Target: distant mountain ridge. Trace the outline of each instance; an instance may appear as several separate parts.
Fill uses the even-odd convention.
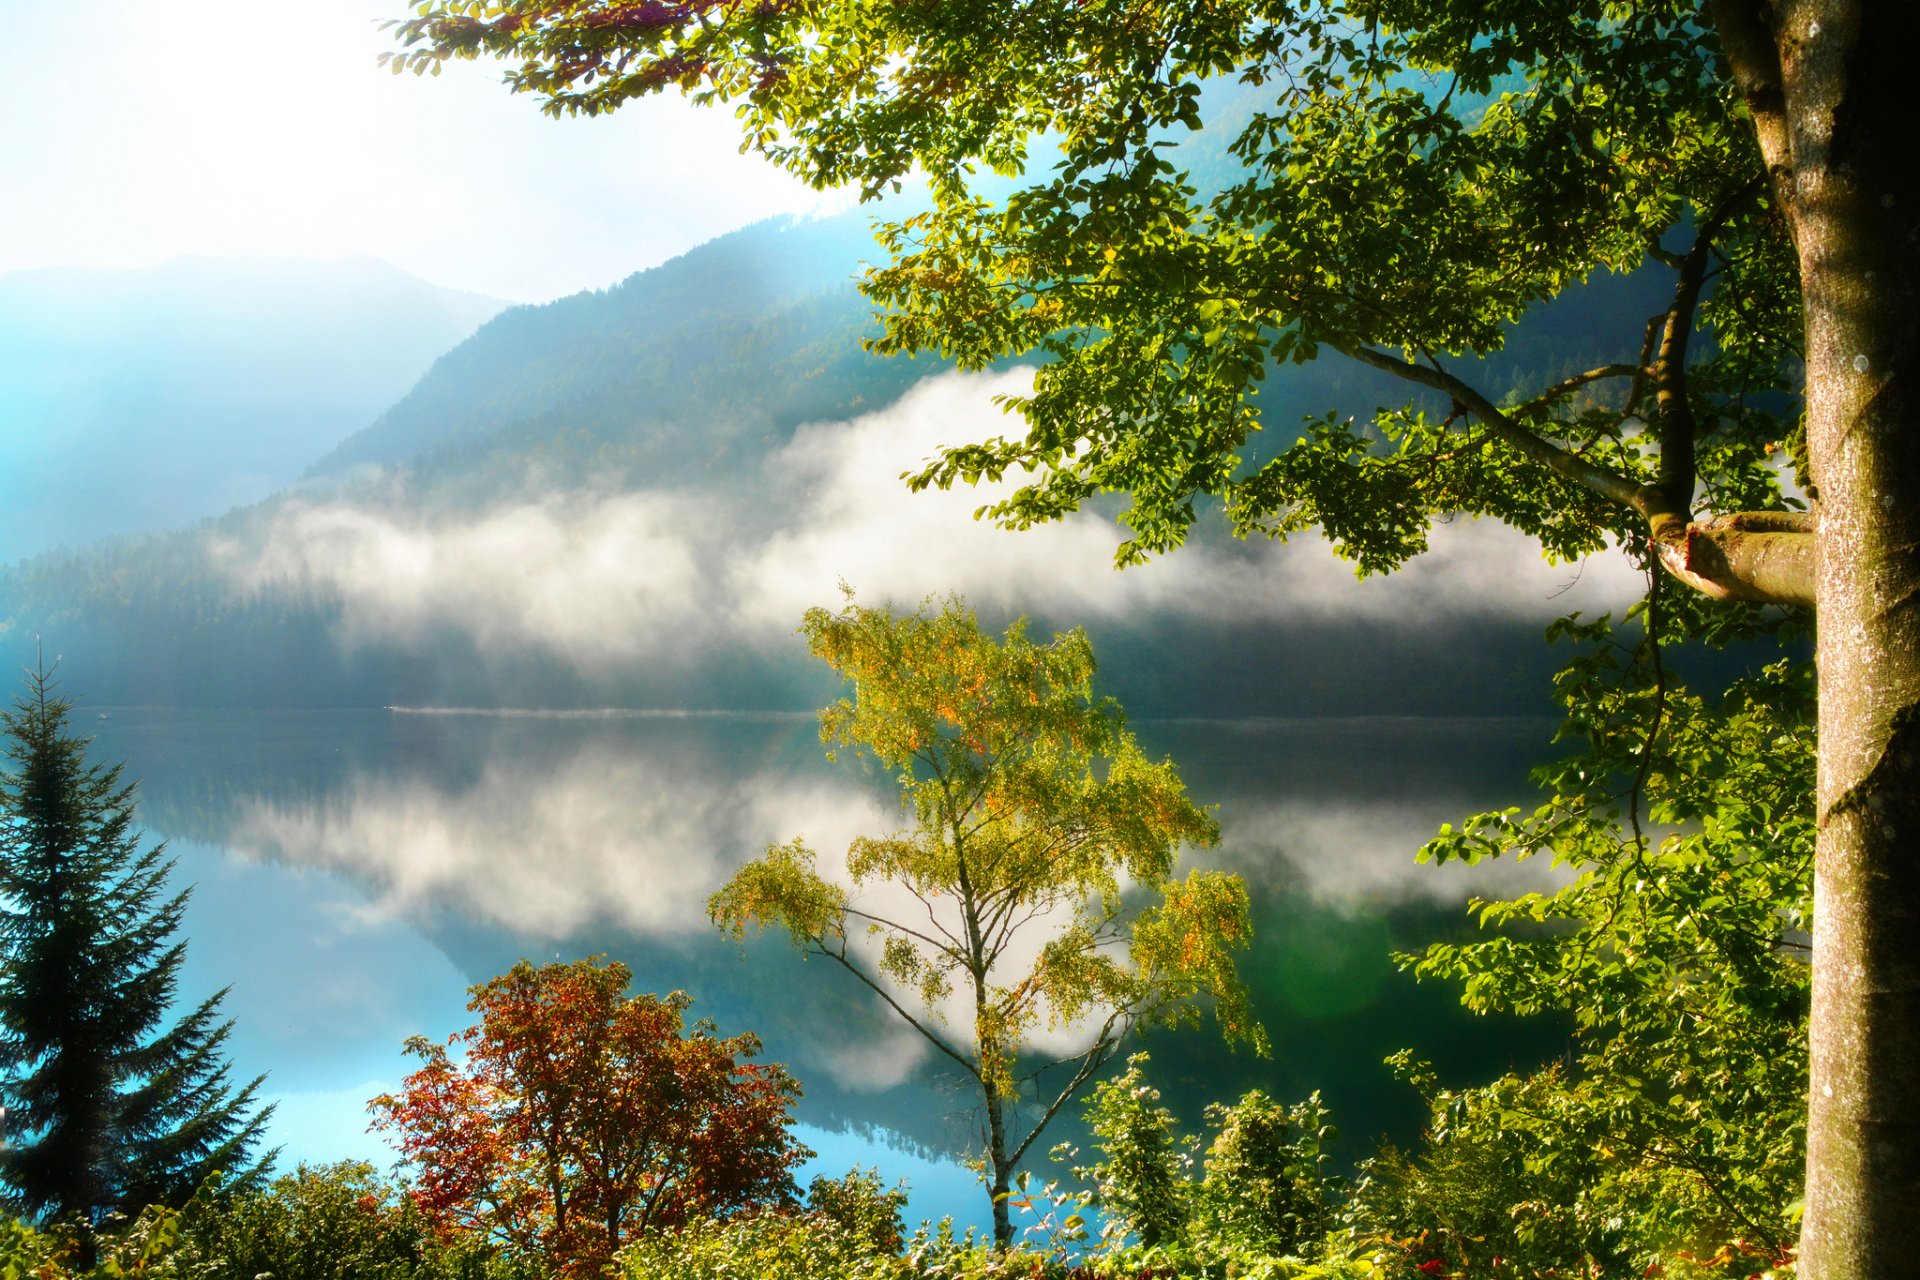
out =
[[[701,373],[733,355],[735,345],[765,331],[769,318],[811,311],[795,324],[809,346],[827,332],[848,331],[856,341],[830,356],[863,365],[856,338],[868,328],[870,310],[852,289],[861,261],[875,252],[866,214],[851,214],[825,219],[777,219],[724,235],[605,290],[581,293],[540,306],[511,308],[438,360],[426,376],[370,425],[347,439],[308,469],[310,478],[344,474],[356,466],[391,465],[433,450],[473,445],[500,430],[569,413],[616,433],[651,415],[688,412],[713,417],[700,401]],[[760,357],[773,364],[794,348],[775,336]]]
[[[0,563],[59,546],[183,525],[264,496],[296,479],[307,464],[402,395],[437,357],[506,305],[503,301],[435,286],[382,262],[188,258],[145,269],[49,268],[0,275]]]

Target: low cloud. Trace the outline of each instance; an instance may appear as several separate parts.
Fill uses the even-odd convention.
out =
[[[461,630],[484,652],[544,650],[586,666],[635,661],[672,637],[677,643],[700,617],[701,577],[690,542],[676,532],[693,518],[683,498],[645,493],[551,498],[499,507],[474,519],[442,521],[347,506],[294,503],[273,523],[262,545],[250,551],[228,541],[216,550],[245,592],[319,591],[341,600],[340,639],[349,646],[372,642],[422,643],[443,627]]]
[[[955,590],[985,608],[1063,618],[1189,618],[1219,623],[1359,620],[1406,626],[1408,619],[1540,618],[1577,609],[1617,609],[1640,591],[1639,579],[1618,555],[1579,566],[1549,566],[1531,541],[1492,522],[1462,519],[1435,527],[1431,550],[1391,576],[1362,582],[1316,538],[1238,543],[1210,536],[1145,565],[1118,572],[1112,558],[1124,531],[1093,511],[1015,534],[974,519],[972,513],[1012,484],[912,494],[899,478],[944,445],[979,440],[1017,425],[991,403],[994,395],[1023,390],[1031,374],[944,375],[927,380],[887,409],[849,421],[807,426],[767,461],[760,491],[747,478],[723,490],[555,495],[503,504],[475,516],[434,518],[354,505],[298,502],[282,511],[258,546],[223,543],[217,553],[238,588],[248,593],[317,592],[339,601],[339,641],[426,647],[452,629],[493,659],[544,652],[591,674],[642,661],[697,661],[714,645],[763,646],[786,639],[806,607],[832,603],[843,580],[869,598],[907,603]],[[751,503],[755,533],[729,514]]]
[[[1314,535],[1286,542],[1198,539],[1176,553],[1121,571],[1112,560],[1125,530],[1090,510],[1033,529],[1011,532],[972,518],[975,510],[1012,490],[1014,481],[914,494],[898,478],[946,445],[979,441],[1018,426],[993,404],[993,397],[1028,390],[1032,373],[1018,370],[998,375],[947,374],[924,382],[890,408],[847,422],[804,427],[772,463],[794,488],[811,496],[785,530],[738,559],[732,594],[749,616],[789,622],[808,606],[830,599],[841,578],[873,594],[908,602],[955,589],[978,603],[1016,611],[1044,605],[1050,616],[1186,616],[1239,623],[1337,617],[1402,622],[1410,616],[1542,617],[1576,608],[1615,608],[1639,594],[1639,579],[1619,556],[1582,566],[1549,565],[1532,541],[1494,522],[1462,519],[1435,527],[1430,551],[1392,575],[1363,582]]]

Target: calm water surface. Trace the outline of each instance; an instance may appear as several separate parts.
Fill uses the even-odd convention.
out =
[[[465,988],[513,964],[603,952],[631,965],[641,990],[685,989],[725,1033],[753,1029],[807,1088],[800,1115],[821,1172],[865,1164],[913,1184],[912,1214],[980,1221],[984,1198],[957,1159],[979,1129],[960,1081],[839,969],[802,958],[773,936],[737,949],[705,924],[704,899],[769,842],[802,836],[827,859],[855,836],[897,825],[885,778],[823,759],[812,715],[563,715],[381,711],[221,711],[118,708],[91,724],[96,759],[121,760],[141,783],[141,819],[179,858],[178,880],[197,884],[189,916],[188,996],[228,984],[237,1068],[267,1075],[285,1161],[392,1157],[366,1129],[365,1100],[398,1084],[405,1036],[442,1037],[466,1024]],[[1256,901],[1257,940],[1242,966],[1275,1046],[1271,1060],[1228,1049],[1211,1027],[1146,1037],[1154,1083],[1191,1123],[1205,1104],[1256,1086],[1290,1101],[1318,1088],[1333,1105],[1350,1161],[1382,1137],[1413,1138],[1421,1115],[1380,1060],[1411,1045],[1460,1082],[1551,1055],[1558,1031],[1468,1019],[1449,990],[1417,988],[1393,969],[1390,952],[1464,933],[1464,898],[1538,882],[1539,868],[1426,869],[1411,856],[1437,825],[1479,809],[1532,802],[1524,772],[1547,752],[1551,725],[1538,720],[1369,719],[1134,722],[1145,747],[1176,759],[1197,801],[1218,806],[1225,840],[1204,860],[1245,873]],[[1037,1145],[1078,1137],[1069,1124]]]

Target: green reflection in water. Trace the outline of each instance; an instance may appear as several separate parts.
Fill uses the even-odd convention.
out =
[[[1386,922],[1373,913],[1351,915],[1328,911],[1299,915],[1278,924],[1275,937],[1256,942],[1256,953],[1244,967],[1247,981],[1296,1016],[1311,1020],[1336,1019],[1354,1015],[1374,1005],[1393,969],[1390,957],[1392,942]]]

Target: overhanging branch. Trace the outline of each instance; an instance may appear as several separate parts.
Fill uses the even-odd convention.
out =
[[[1687,585],[1713,598],[1810,607],[1813,603],[1816,545],[1811,518],[1791,513],[1742,513],[1694,524],[1685,500],[1677,502],[1661,485],[1643,485],[1593,464],[1520,425],[1467,382],[1441,369],[1415,364],[1365,347],[1342,347],[1341,351],[1362,363],[1448,395],[1481,422],[1489,433],[1530,460],[1645,518],[1653,545],[1665,569]]]
[[[1339,347],[1346,355],[1370,366],[1449,395],[1474,415],[1495,437],[1524,456],[1621,505],[1637,510],[1640,487],[1631,481],[1575,455],[1518,424],[1469,383],[1440,369],[1414,364],[1365,347]]]
[[[1545,408],[1577,390],[1600,380],[1616,377],[1639,377],[1645,372],[1644,365],[1614,363],[1601,366],[1572,376],[1549,388],[1517,408],[1514,412],[1522,416]]]
[[[1679,268],[1674,295],[1665,316],[1653,374],[1658,410],[1660,448],[1659,485],[1670,506],[1690,511],[1697,476],[1695,452],[1697,429],[1687,388],[1687,363],[1695,317],[1713,244],[1735,213],[1759,194],[1765,179],[1758,177],[1726,195],[1704,220]]]
[[[1743,600],[1757,603],[1813,607],[1817,548],[1815,520],[1804,513],[1768,512],[1737,513],[1694,524],[1675,512],[1656,508],[1648,518],[1653,545],[1664,567],[1676,578],[1711,598]],[[1649,505],[1658,504],[1658,492],[1650,488]]]

